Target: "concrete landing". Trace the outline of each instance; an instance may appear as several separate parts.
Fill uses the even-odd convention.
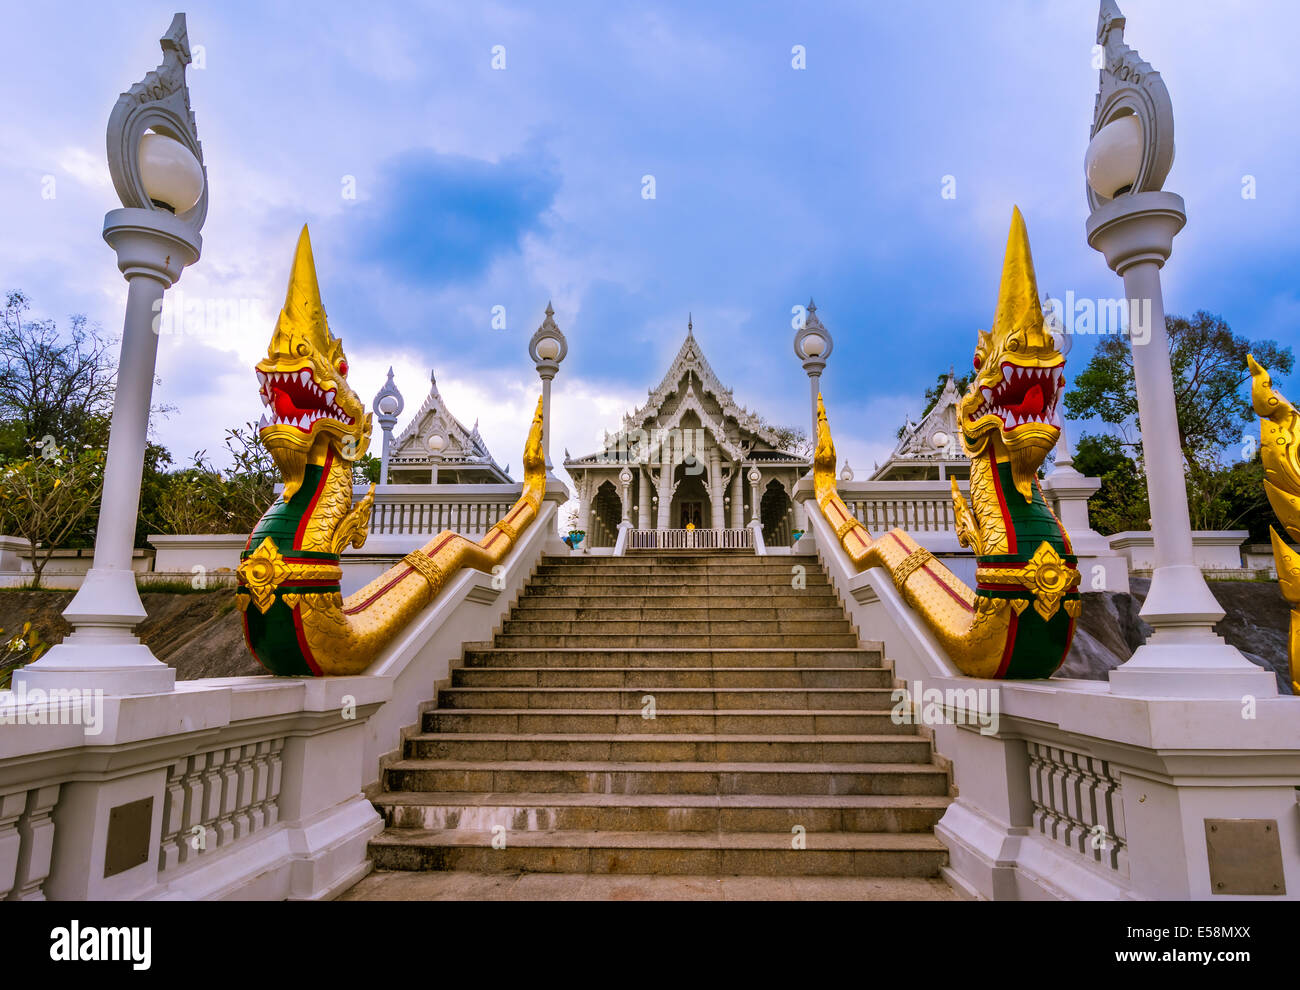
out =
[[[842,900],[865,901],[953,901],[966,899],[941,879],[930,878],[852,877],[674,876],[561,873],[511,873],[487,874],[463,871],[436,872],[376,871],[366,877],[337,898],[344,901],[487,900],[652,901],[685,900],[736,901],[815,901]]]

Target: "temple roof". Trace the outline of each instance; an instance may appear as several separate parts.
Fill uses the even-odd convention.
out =
[[[607,435],[606,449],[581,457],[566,457],[565,463],[575,467],[626,462],[631,459],[619,439],[640,429],[650,433],[679,426],[686,413],[693,412],[703,428],[713,435],[720,448],[732,459],[788,460],[792,463],[808,464],[807,458],[780,447],[781,437],[765,426],[761,417],[737,403],[732,390],[723,385],[707,360],[693,332],[693,322],[688,320],[687,335],[658,386],[649,389],[646,402],[625,416],[620,431]]]
[[[941,393],[932,409],[923,417],[920,423],[906,422],[903,435],[887,461],[873,472],[871,480],[882,480],[891,469],[903,465],[951,463],[959,463],[967,460],[961,446],[957,407],[961,397],[956,385],[955,375],[950,373]]]
[[[443,468],[480,468],[492,475],[496,481],[507,483],[513,481],[494,459],[480,434],[477,419],[470,430],[448,410],[436,383],[436,375],[430,372],[430,391],[411,421],[394,439],[390,455],[390,465],[395,468],[432,466],[435,462]],[[428,447],[428,439],[436,433],[446,438],[446,447],[435,457]]]

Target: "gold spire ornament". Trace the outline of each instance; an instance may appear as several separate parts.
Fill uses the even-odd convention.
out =
[[[1300,415],[1292,404],[1272,386],[1270,374],[1249,354],[1248,365],[1252,378],[1252,407],[1261,420],[1261,457],[1265,470],[1264,488],[1270,504],[1290,539],[1300,542]],[[1284,598],[1291,606],[1289,637],[1289,676],[1293,694],[1300,695],[1300,672],[1297,668],[1300,660],[1300,556],[1273,527],[1269,527],[1279,585]]]
[[[539,397],[524,453],[524,481],[518,502],[477,543],[446,530],[351,596],[342,597],[340,555],[347,546],[361,548],[366,540],[375,487],[354,505],[353,462],[368,449],[372,418],[348,383],[348,365],[341,341],[331,333],[321,299],[307,227],[303,228],[295,250],[284,306],[276,322],[266,357],[256,367],[262,402],[267,408],[258,432],[285,480],[283,491],[256,525],[241,559],[236,597],[250,650],[271,673],[295,676],[347,675],[363,672],[387,645],[436,597],[448,581],[465,566],[488,571],[501,561],[540,512],[546,481],[542,445],[543,403]]]
[[[814,487],[817,504],[852,563],[860,570],[884,566],[906,602],[915,609],[961,672],[970,676],[989,678],[1036,678],[1050,676],[1065,660],[1080,612],[1079,575],[1068,533],[1044,500],[1036,473],[1059,436],[1064,359],[1045,327],[1024,219],[1017,208],[1013,213],[992,329],[978,332],[972,384],[957,406],[963,445],[971,461],[969,505],[953,479],[952,492],[959,543],[976,551],[976,588],[970,588],[901,529],[875,537],[849,512],[836,489],[836,454],[822,398],[818,397],[817,445],[814,457]]]

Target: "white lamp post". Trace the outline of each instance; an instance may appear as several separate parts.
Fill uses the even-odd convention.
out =
[[[529,351],[542,382],[543,390],[543,449],[548,474],[552,466],[549,453],[551,397],[551,382],[559,370],[559,366],[567,354],[567,341],[553,319],[554,311],[549,300],[544,320],[530,340]]]
[[[1140,614],[1154,628],[1151,638],[1109,676],[1113,689],[1127,695],[1192,697],[1276,696],[1274,675],[1252,664],[1214,633],[1214,626],[1224,614],[1195,563],[1159,273],[1186,218],[1182,198],[1162,189],[1174,156],[1173,114],[1168,92],[1159,74],[1123,42],[1125,20],[1113,0],[1101,0],[1097,39],[1105,54],[1090,143],[1085,159],[1087,197],[1092,211],[1087,222],[1087,240],[1125,282],[1144,463],[1152,512],[1155,565],[1150,589]]]
[[[380,484],[389,484],[389,465],[392,434],[397,420],[404,408],[404,398],[395,386],[393,368],[389,367],[386,382],[376,394],[372,403],[372,409],[381,427],[382,433]]]
[[[439,481],[438,475],[441,462],[441,453],[446,447],[448,439],[440,433],[434,432],[426,442],[428,448],[433,455],[433,463],[431,481],[435,486]]]
[[[177,14],[160,42],[164,61],[117,100],[107,126],[108,169],[123,207],[107,213],[102,236],[117,253],[117,263],[129,285],[93,566],[64,614],[74,631],[35,663],[15,673],[14,680],[30,688],[103,690],[110,694],[148,694],[171,690],[176,672],[158,660],[131,632],[146,616],[135,583],[132,559],[157,350],[157,327],[164,293],[201,254],[201,230],[207,211],[206,178],[185,76],[185,66],[191,61],[184,14]]]
[[[811,437],[816,443],[817,427],[817,405],[820,378],[833,348],[833,338],[817,316],[815,302],[810,299],[802,325],[796,332],[794,339],[794,350],[810,380],[811,416]]]

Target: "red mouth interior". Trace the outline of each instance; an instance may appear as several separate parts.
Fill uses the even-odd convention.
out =
[[[263,416],[260,426],[292,426],[309,433],[317,419],[330,418],[351,426],[353,420],[341,410],[334,401],[334,393],[323,390],[315,381],[309,370],[300,369],[292,372],[258,373],[262,383],[261,401],[271,409],[271,416]]]
[[[990,413],[999,416],[1010,430],[1029,422],[1059,426],[1057,406],[1064,384],[1062,364],[1046,368],[1018,366],[1005,361],[1001,366],[1003,381],[996,386],[982,390],[983,400],[980,405],[969,417],[973,421]]]

